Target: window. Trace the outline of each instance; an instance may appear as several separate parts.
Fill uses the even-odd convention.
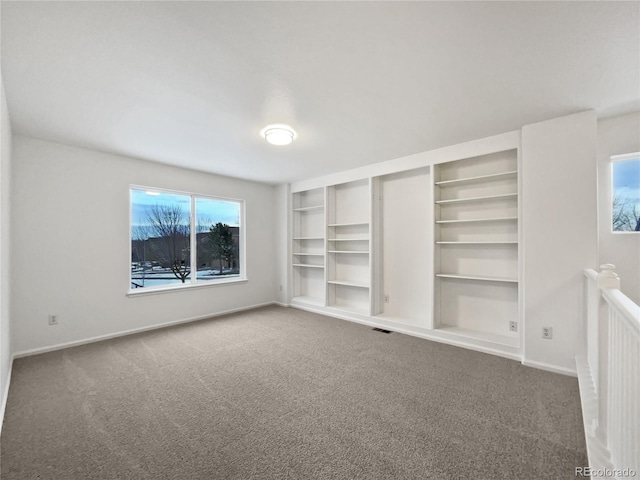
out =
[[[612,230],[615,232],[635,232],[640,233],[640,152],[638,153],[630,154],[611,157],[612,161]]]
[[[130,239],[131,249],[130,291],[183,287],[231,282],[244,279],[243,247],[243,201],[140,187],[132,187],[130,191],[131,219]]]

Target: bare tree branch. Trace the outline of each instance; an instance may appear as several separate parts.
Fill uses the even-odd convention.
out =
[[[188,213],[183,210],[178,204],[166,205],[155,204],[151,209],[146,218],[146,222],[149,226],[149,231],[159,238],[162,246],[161,250],[157,253],[165,265],[169,266],[173,274],[184,283],[190,272],[189,258],[190,220]]]

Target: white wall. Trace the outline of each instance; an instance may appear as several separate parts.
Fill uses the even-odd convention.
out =
[[[274,301],[275,241],[274,226],[275,190],[272,186],[202,173],[18,136],[13,136],[12,218],[14,222],[12,234],[12,323],[14,351],[18,353],[162,324],[270,302]],[[246,259],[248,283],[196,288],[148,295],[128,297],[129,281],[129,184],[135,184],[244,199],[246,203]],[[59,314],[59,326],[47,326],[48,313]]]
[[[637,304],[640,304],[640,233],[612,233],[611,226],[611,186],[612,182],[610,156],[640,151],[640,112],[629,115],[602,120],[598,122],[598,141],[597,156],[598,160],[599,238],[599,264],[606,263],[612,263],[616,265],[616,271],[621,279],[621,291]]]
[[[433,208],[430,199],[430,185],[431,179],[429,167],[416,170],[387,175],[380,178],[380,193],[381,201],[379,222],[382,232],[380,248],[382,252],[381,295],[383,299],[388,295],[388,303],[381,302],[383,317],[403,323],[426,327],[430,324],[431,296],[426,294],[432,287],[430,280],[431,276],[424,273],[430,271],[429,265],[432,261],[432,251],[425,247],[432,242],[430,227],[433,221]]]
[[[284,184],[275,187],[275,217],[276,253],[277,277],[274,281],[275,293],[275,297],[276,301],[284,305],[288,305],[290,296],[288,292],[289,286],[288,261],[289,249],[289,228],[288,219],[290,192],[289,184]]]
[[[522,131],[522,197],[523,205],[525,325],[524,362],[534,365],[550,366],[575,372],[575,357],[574,342],[583,313],[583,269],[596,267],[597,258],[597,189],[596,166],[596,117],[593,111],[559,118],[524,127]],[[542,327],[553,327],[553,340],[542,339]]]
[[[0,414],[0,429],[4,410],[8,388],[8,384],[12,353],[11,346],[10,315],[10,256],[9,252],[10,244],[10,191],[11,169],[11,129],[5,96],[4,87],[0,78],[1,95],[0,136],[0,393],[1,397]]]

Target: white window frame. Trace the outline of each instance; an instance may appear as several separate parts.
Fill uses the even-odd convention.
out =
[[[240,199],[190,192],[131,184],[129,188],[129,200],[128,204],[129,212],[129,248],[128,265],[129,287],[126,296],[138,296],[152,294],[163,293],[180,290],[227,285],[247,282],[246,267],[247,263],[246,242],[245,200]],[[192,270],[195,274],[190,275],[189,281],[183,284],[173,284],[131,289],[131,268],[132,246],[131,236],[132,214],[132,190],[138,190],[185,196],[190,197],[190,263]],[[239,237],[240,271],[238,276],[217,279],[197,280],[197,241],[195,204],[197,198],[219,201],[238,203],[240,207],[239,230]],[[194,265],[196,270],[193,271]]]
[[[640,152],[633,152],[633,153],[614,155],[610,157],[610,193],[608,213],[610,232],[615,235],[625,235],[632,234],[638,235],[640,232],[636,231],[622,231],[613,229],[613,200],[615,192],[614,191],[614,180],[613,167],[614,163],[632,160],[640,160]]]

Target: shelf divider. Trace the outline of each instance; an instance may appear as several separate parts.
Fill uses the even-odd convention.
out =
[[[323,210],[324,206],[322,205],[315,205],[313,206],[294,208],[293,211],[300,212],[310,211],[319,210]]]
[[[512,170],[514,171],[509,171],[492,174],[468,177],[457,179],[447,180],[435,182],[435,185],[440,186],[446,186],[467,183],[472,183],[495,180],[500,179],[504,177],[516,176],[518,171]]]
[[[465,219],[443,220],[436,220],[435,224],[444,224],[467,223],[475,223],[488,222],[511,221],[517,221],[519,217],[500,217],[496,218],[491,218],[469,219]]]
[[[519,243],[516,241],[437,241],[434,243],[441,245],[516,245]]]
[[[489,200],[507,199],[512,198],[517,198],[518,194],[516,193],[507,193],[509,194],[488,195],[490,196],[473,197],[457,199],[441,200],[434,201],[436,204],[441,205],[460,203],[467,202],[475,202]]]
[[[516,278],[502,277],[495,277],[480,275],[468,275],[456,274],[440,273],[436,273],[435,276],[441,278],[446,278],[467,280],[471,280],[491,282],[512,283],[518,283],[518,280]]]
[[[341,285],[363,288],[370,288],[370,285],[366,283],[342,280],[329,280],[326,282],[330,284]]]

